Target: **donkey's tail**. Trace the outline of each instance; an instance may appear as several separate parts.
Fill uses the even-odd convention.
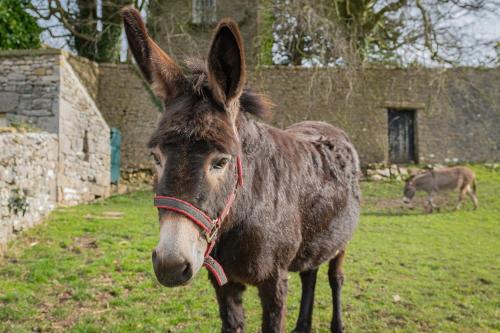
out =
[[[477,193],[477,189],[476,178],[474,178],[472,182],[472,187],[474,195],[475,194]]]

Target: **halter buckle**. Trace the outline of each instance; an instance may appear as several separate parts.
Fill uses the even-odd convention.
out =
[[[218,221],[219,223],[219,219],[213,220],[214,226],[210,234],[206,233],[206,238],[208,243],[211,243],[216,237],[218,233],[219,226]]]

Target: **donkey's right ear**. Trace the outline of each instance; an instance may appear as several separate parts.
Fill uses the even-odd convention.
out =
[[[128,42],[130,49],[141,71],[147,81],[152,85],[152,89],[158,97],[162,99],[165,103],[180,95],[183,91],[186,79],[179,65],[160,48],[149,36],[139,12],[132,6],[128,6],[123,8],[121,13]]]

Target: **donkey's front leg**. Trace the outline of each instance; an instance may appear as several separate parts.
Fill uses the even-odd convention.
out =
[[[285,331],[286,302],[287,294],[288,272],[284,270],[280,270],[274,274],[273,277],[257,285],[263,309],[262,326],[262,333],[280,333]]]
[[[329,265],[328,274],[330,286],[332,290],[333,306],[333,316],[331,324],[331,332],[336,333],[342,333],[343,331],[342,315],[341,300],[341,291],[344,279],[342,267],[345,253],[343,249],[335,258],[330,261]]]
[[[234,282],[229,282],[222,286],[218,286],[217,282],[211,277],[210,278],[215,289],[219,308],[220,317],[222,321],[222,326],[221,333],[244,333],[244,313],[242,296],[245,289],[245,285]]]
[[[438,207],[434,204],[433,200],[435,196],[435,192],[433,191],[431,191],[428,195],[428,204],[430,208],[428,210],[429,213],[433,213],[434,209]]]

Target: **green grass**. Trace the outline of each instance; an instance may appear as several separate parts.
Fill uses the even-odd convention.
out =
[[[152,206],[151,193],[141,192],[123,196],[117,196],[100,203],[56,210],[44,224],[25,232],[10,245],[0,265],[0,332],[104,332],[217,332],[220,326],[215,298],[205,272],[201,272],[190,287],[170,289],[159,286],[152,271],[150,252],[157,240],[157,214]],[[363,183],[364,207],[360,225],[349,247],[345,266],[344,321],[348,332],[500,332],[500,173],[480,167],[474,167],[479,179],[478,194],[481,208],[474,212],[469,201],[460,212],[451,211],[456,194],[443,196],[440,201],[443,206],[441,212],[430,215],[423,212],[421,195],[414,210],[401,208],[402,183]],[[322,267],[318,282],[313,322],[315,332],[327,332],[331,315],[331,301],[325,267]],[[258,332],[260,324],[260,307],[255,288],[250,287],[245,295],[248,332]],[[298,313],[300,285],[297,274],[290,274],[287,332],[293,328]],[[105,212],[123,212],[121,217]]]

